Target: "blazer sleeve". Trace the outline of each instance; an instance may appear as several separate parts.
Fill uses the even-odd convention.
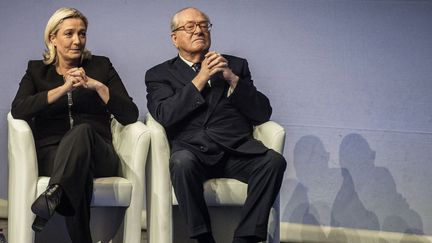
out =
[[[137,107],[133,100],[129,95],[118,74],[111,63],[107,57],[108,64],[107,75],[107,80],[106,85],[109,89],[110,97],[107,104],[107,108],[111,114],[113,114],[117,121],[124,125],[130,124],[137,121],[139,112]]]
[[[21,81],[16,95],[12,103],[11,111],[12,115],[15,119],[21,119],[28,120],[34,116],[38,112],[44,109],[49,105],[47,99],[47,92],[49,92],[45,90],[41,91],[37,91],[35,84],[35,80],[33,77],[32,72],[43,67],[38,67],[37,63],[29,60],[28,65],[26,72]]]
[[[244,59],[234,59],[232,65],[233,72],[237,74],[240,78],[237,85],[232,94],[228,98],[231,104],[235,107],[245,116],[251,121],[252,125],[258,125],[268,121],[272,113],[272,108],[270,104],[269,99],[254,86],[250,71],[248,65],[247,61]]]
[[[189,81],[184,84],[173,85],[175,81],[168,76],[168,70],[162,66],[158,66],[151,69],[146,72],[145,80],[147,89],[147,106],[150,113],[154,118],[166,128],[174,125],[181,121],[205,104],[205,101],[198,89]]]

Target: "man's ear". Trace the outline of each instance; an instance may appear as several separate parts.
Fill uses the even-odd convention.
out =
[[[172,32],[174,33],[171,33],[171,37],[172,43],[176,48],[178,48],[177,43],[177,38],[176,33]]]

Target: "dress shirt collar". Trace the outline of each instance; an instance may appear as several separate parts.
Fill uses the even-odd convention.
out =
[[[184,58],[179,54],[180,59],[184,61],[186,64],[192,68],[192,66],[194,63],[189,61]]]

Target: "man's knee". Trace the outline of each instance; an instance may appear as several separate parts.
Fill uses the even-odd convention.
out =
[[[186,150],[180,150],[182,151],[177,151],[172,154],[169,163],[170,172],[173,173],[177,173],[188,174],[196,169],[197,164],[197,160],[195,156],[190,152]]]
[[[284,157],[279,153],[272,150],[270,150],[268,154],[269,154],[270,158],[268,165],[270,170],[277,172],[281,172],[282,174],[285,170],[287,166],[287,163]]]

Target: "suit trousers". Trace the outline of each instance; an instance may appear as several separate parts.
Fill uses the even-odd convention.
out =
[[[65,134],[59,143],[42,147],[37,149],[39,171],[41,175],[51,176],[49,184],[59,184],[63,190],[61,203],[56,211],[65,216],[66,226],[72,242],[77,243],[91,243],[92,241],[90,230],[90,205],[93,189],[93,178],[97,177],[114,176],[118,174],[118,168],[120,160],[113,147],[111,141],[106,140],[97,133],[94,128],[87,124],[80,124],[75,126]]]
[[[179,208],[187,223],[190,237],[195,238],[200,235],[206,233],[211,233],[211,226],[209,214],[203,193],[203,184],[206,180],[214,178],[233,178],[248,184],[248,195],[242,208],[240,221],[234,233],[234,237],[255,237],[261,240],[266,240],[268,219],[271,208],[279,192],[286,167],[286,161],[282,155],[272,150],[260,155],[228,155],[221,161],[215,165],[208,165],[199,160],[193,153],[187,150],[181,150],[173,153],[170,159],[170,174],[174,190],[179,204]]]

